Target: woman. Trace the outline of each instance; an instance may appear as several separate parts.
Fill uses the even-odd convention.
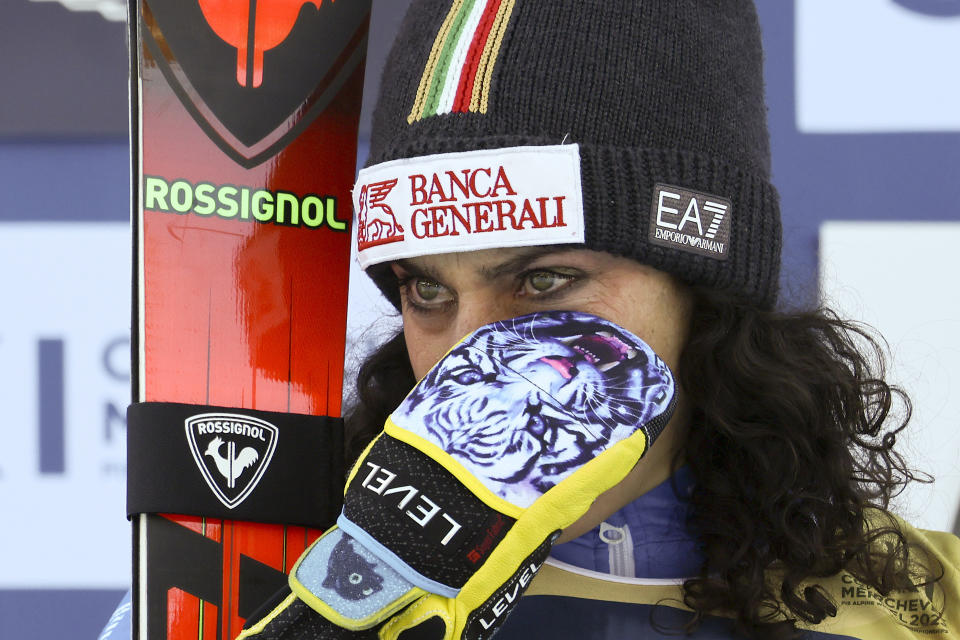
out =
[[[807,628],[813,637],[906,637],[950,634],[948,604],[956,589],[943,576],[957,565],[957,539],[918,532],[885,511],[891,498],[913,475],[892,447],[909,416],[908,400],[884,382],[877,344],[866,332],[824,310],[783,310],[776,307],[781,237],[777,196],[770,179],[758,24],[750,0],[578,2],[424,0],[413,3],[388,62],[374,121],[370,158],[357,183],[359,261],[402,314],[404,330],[366,359],[358,378],[358,400],[348,420],[355,458],[416,382],[465,334],[488,323],[544,309],[584,311],[612,321],[644,339],[676,373],[680,389],[677,411],[656,444],[623,482],[601,496],[583,518],[565,531],[550,563],[501,632],[506,637],[646,637],[645,633],[688,631],[699,637],[790,638]]]

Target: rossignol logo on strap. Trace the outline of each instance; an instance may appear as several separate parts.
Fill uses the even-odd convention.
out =
[[[579,243],[584,241],[583,209],[581,191],[579,146],[572,145],[530,146],[434,155],[392,161],[364,169],[360,172],[353,196],[356,213],[358,259],[362,268],[390,260],[428,254],[537,245]]]
[[[277,427],[261,419],[238,414],[208,413],[193,416],[185,420],[186,437],[193,457],[207,484],[222,504],[231,509],[238,505],[251,494],[266,471],[277,445],[278,435]]]
[[[659,183],[655,185],[651,213],[649,239],[651,243],[725,261],[729,253],[730,222],[733,204],[727,199],[715,195],[693,191],[674,186]]]
[[[410,123],[435,115],[448,113],[487,112],[491,81],[503,40],[516,0],[454,0],[435,39],[421,78],[413,107],[406,121]]]

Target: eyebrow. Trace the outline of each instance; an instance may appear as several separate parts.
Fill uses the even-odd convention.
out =
[[[409,259],[403,258],[405,259],[398,259],[393,261],[393,263],[398,265],[409,274],[414,277],[425,277],[433,280],[440,281],[441,279],[440,274],[428,265],[419,265],[412,263]]]
[[[531,247],[522,249],[513,257],[498,264],[481,267],[476,271],[481,277],[491,280],[522,271],[532,262],[545,256],[566,253],[583,248],[578,245],[554,245],[543,247]],[[412,276],[420,278],[427,278],[443,283],[443,274],[427,264],[414,264],[410,258],[401,258],[393,262]]]
[[[541,246],[522,249],[513,257],[501,263],[490,266],[481,267],[478,271],[479,275],[488,279],[496,279],[508,274],[513,274],[523,270],[532,262],[544,256],[565,253],[581,248],[577,245],[556,245],[554,246]],[[417,277],[423,277],[440,282],[443,280],[442,274],[427,264],[415,264],[409,259],[396,259],[395,263],[411,275]]]
[[[480,274],[489,279],[494,279],[523,270],[532,262],[542,257],[549,255],[565,253],[573,250],[577,247],[569,246],[541,246],[520,250],[516,256],[502,263],[489,267],[484,267],[480,269]]]

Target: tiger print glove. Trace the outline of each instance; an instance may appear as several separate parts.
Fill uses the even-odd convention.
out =
[[[487,325],[462,340],[427,374],[389,418],[382,434],[369,446],[351,472],[338,525],[307,549],[290,574],[290,593],[239,637],[284,638],[363,638],[484,639],[493,636],[541,566],[560,532],[581,517],[598,496],[622,480],[668,422],[674,406],[674,380],[665,363],[640,339],[610,322],[580,312],[545,312]]]

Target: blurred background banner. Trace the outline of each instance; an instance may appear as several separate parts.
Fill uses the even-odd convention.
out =
[[[0,12],[0,212],[0,400],[4,409],[0,455],[0,638],[95,638],[130,582],[129,523],[124,519],[124,407],[129,400],[127,342],[129,334],[129,182],[125,3],[114,0],[4,0]],[[815,303],[822,297],[848,315],[871,322],[888,338],[893,359],[890,377],[914,395],[918,410],[904,449],[912,463],[934,474],[936,483],[906,492],[896,508],[924,528],[953,529],[960,497],[956,391],[960,382],[960,296],[951,276],[960,270],[960,84],[956,80],[956,62],[960,57],[960,0],[757,0],[765,38],[769,113],[776,184],[781,193],[785,236],[783,298],[797,304]],[[362,162],[379,72],[407,1],[374,0],[360,151]],[[356,353],[394,327],[376,292],[355,271],[348,338]]]
[[[0,351],[4,365],[2,371],[4,444],[0,449],[0,513],[4,513],[4,526],[0,527],[0,589],[114,589],[128,580],[128,569],[116,560],[129,558],[130,535],[124,526],[103,526],[117,520],[117,505],[123,505],[125,481],[125,412],[129,394],[129,331],[123,312],[128,305],[129,233],[124,222],[0,222],[0,272],[5,274],[3,286],[4,312],[0,318]]]

